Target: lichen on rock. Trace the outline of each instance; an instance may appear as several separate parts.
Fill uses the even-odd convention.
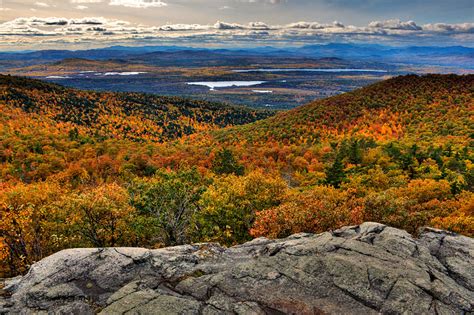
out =
[[[428,228],[421,231],[418,239],[403,231],[376,223],[365,223],[317,235],[300,234],[279,240],[257,239],[245,244],[226,249],[216,244],[199,244],[152,250],[136,248],[72,249],[61,251],[33,265],[28,274],[23,277],[6,281],[4,291],[10,293],[0,302],[0,313],[25,314],[96,314],[341,314],[458,314],[474,312],[474,239],[443,231]]]

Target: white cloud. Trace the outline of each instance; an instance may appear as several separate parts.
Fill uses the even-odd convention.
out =
[[[75,9],[79,10],[83,10],[88,9],[88,7],[83,5],[79,5],[75,6]]]
[[[247,28],[254,30],[270,30],[272,27],[266,24],[267,23],[259,22],[250,22],[247,26]]]
[[[288,2],[285,0],[241,0],[238,2],[249,3],[259,3],[275,5],[282,4]]]
[[[220,30],[233,30],[242,29],[246,28],[242,25],[237,23],[230,23],[218,21],[214,24],[214,28]]]
[[[159,27],[158,28],[159,31],[174,32],[190,31],[201,30],[205,30],[210,28],[211,27],[207,25],[193,24],[167,24]]]
[[[262,22],[251,22],[247,24],[230,23],[219,21],[212,25],[190,24],[169,24],[161,26],[158,29],[161,31],[165,31],[169,32],[176,31],[185,31],[208,30],[220,30],[224,31],[241,30],[270,30],[272,27]]]
[[[423,29],[427,31],[440,32],[447,33],[445,32],[458,33],[474,33],[474,23],[466,23],[454,24],[440,23],[437,23],[433,24],[427,24],[423,26]]]
[[[413,21],[411,21],[403,22],[397,19],[393,19],[391,20],[369,22],[369,27],[386,29],[399,30],[419,30],[423,29],[419,26]]]
[[[50,6],[49,4],[42,2],[35,2],[34,5],[40,7],[45,7],[45,8]]]
[[[87,4],[96,3],[100,3],[103,1],[101,0],[70,0],[71,3],[78,4]]]
[[[321,29],[325,28],[325,25],[317,22],[308,22],[300,21],[302,22],[298,22],[292,23],[287,25],[288,28],[293,29]]]
[[[109,4],[109,5],[116,6],[122,6],[134,8],[143,8],[158,7],[162,7],[167,5],[166,3],[160,0],[111,0]]]
[[[291,29],[310,30],[324,30],[338,28],[345,28],[345,26],[342,22],[335,21],[331,24],[321,24],[317,22],[309,22],[302,21],[298,22],[292,23],[286,25],[285,28]]]
[[[435,43],[441,42],[446,43],[468,42],[474,39],[474,23],[448,24],[443,23],[419,25],[412,21],[403,22],[396,20],[371,22],[366,26],[345,25],[339,22],[328,24],[301,21],[284,25],[272,25],[261,22],[253,22],[246,24],[232,23],[219,21],[214,24],[169,24],[158,26],[146,26],[125,21],[100,17],[89,17],[72,19],[55,17],[46,18],[34,17],[19,18],[0,24],[0,37],[2,41],[1,46],[27,44],[37,43],[42,45],[59,43],[107,43],[149,41],[192,43],[203,43],[208,42],[221,43],[238,41],[253,43],[260,41],[267,44],[287,42],[296,43],[310,43],[340,41],[355,41],[389,43],[393,41],[417,44],[430,42]]]

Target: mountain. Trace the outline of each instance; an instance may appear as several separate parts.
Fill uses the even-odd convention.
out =
[[[421,76],[409,75],[394,78],[351,92],[311,103],[252,124],[213,132],[208,138],[209,143],[219,147],[232,147],[250,168],[257,165],[266,169],[277,169],[297,186],[327,182],[328,171],[335,163],[342,162],[339,183],[343,182],[347,176],[367,176],[371,169],[380,167],[386,172],[397,169],[399,174],[411,179],[420,178],[449,179],[453,188],[459,184],[469,190],[474,189],[474,170],[471,164],[473,157],[472,144],[472,117],[474,93],[474,75],[431,75]]]
[[[315,67],[348,67],[349,61],[339,60],[332,60],[332,63],[328,63],[326,57],[321,60],[319,56],[302,56],[292,51],[265,50],[255,49],[242,50],[210,49],[183,49],[175,51],[159,51],[133,55],[128,58],[131,62],[151,65],[189,67],[203,67],[222,66],[245,67],[260,65],[274,66],[280,64],[298,64],[313,63]]]
[[[383,141],[398,140],[409,141],[418,145],[428,146],[434,143],[461,143],[468,144],[471,133],[470,126],[474,81],[474,75],[427,75],[423,76],[407,75],[387,80],[350,92],[310,103],[289,111],[283,112],[273,117],[254,124],[218,132],[216,137],[230,139],[234,137],[240,141],[242,137],[256,142],[272,140],[300,145],[304,143],[315,144],[324,141],[336,141],[345,137],[361,136]]]
[[[212,103],[134,93],[103,93],[75,90],[32,79],[2,76],[0,83],[0,278],[26,273],[33,263],[62,249],[92,247],[159,247],[192,243],[215,242],[230,246],[244,243],[258,237],[283,238],[296,233],[319,233],[365,222],[377,222],[404,230],[414,235],[424,226],[441,228],[469,236],[474,235],[474,152],[472,116],[474,100],[474,75],[410,75],[397,77],[354,91],[311,103],[293,110],[278,113],[255,111]],[[421,255],[416,249],[407,251],[409,258]]]
[[[0,76],[0,102],[6,103],[8,107],[19,108],[25,112],[47,117],[57,122],[70,123],[90,134],[94,134],[109,138],[131,139],[135,141],[162,141],[174,139],[199,131],[252,122],[256,120],[266,118],[274,113],[267,111],[252,110],[242,107],[234,107],[222,104],[203,101],[196,101],[175,97],[165,97],[136,93],[98,93],[65,88],[61,86],[25,78],[6,76]],[[68,64],[75,65],[76,59],[60,63],[64,66]],[[95,60],[89,62],[95,64]]]
[[[29,52],[0,52],[0,66],[8,67],[8,63],[26,65],[41,64],[71,58],[80,58],[98,60],[120,59],[152,63],[170,66],[175,65],[195,65],[206,66],[206,62],[240,65],[251,64],[251,60],[256,58],[260,61],[265,58],[277,59],[281,58],[316,59],[330,57],[344,58],[348,61],[364,61],[421,65],[430,65],[453,66],[470,69],[474,55],[474,48],[458,46],[439,47],[427,46],[406,46],[398,47],[370,44],[351,44],[331,43],[322,45],[309,45],[297,47],[271,47],[215,48],[211,49],[173,46],[154,46],[134,47],[116,46],[105,48],[73,51],[65,50],[48,50]],[[232,57],[237,59],[232,61]]]
[[[0,296],[0,313],[33,313],[40,309],[51,313],[112,314],[122,313],[197,314],[388,314],[429,314],[433,313],[458,314],[471,312],[474,307],[474,255],[474,239],[439,230],[423,229],[417,239],[403,231],[375,223],[365,223],[318,235],[301,234],[280,240],[259,239],[241,246],[227,248],[214,244],[201,244],[152,250],[140,248],[76,249],[65,250],[34,264],[28,276],[6,280],[5,297]]]
[[[474,75],[430,75],[422,76],[409,75],[394,78],[351,92],[311,103],[255,123],[212,132],[198,141],[217,151],[230,147],[246,169],[262,169],[281,177],[295,190],[285,203],[277,207],[258,212],[250,232],[253,237],[263,236],[280,237],[299,232],[321,232],[341,224],[355,223],[358,219],[382,222],[415,233],[421,226],[435,224],[470,235],[474,232],[474,150],[472,116],[474,100]],[[188,143],[195,157],[203,154],[193,143],[194,139]],[[338,188],[341,195],[335,196],[331,189],[327,190],[326,185]]]

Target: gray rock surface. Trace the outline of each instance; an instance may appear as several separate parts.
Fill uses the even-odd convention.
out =
[[[26,276],[5,282],[3,301],[0,305],[0,312],[18,314],[271,314],[474,314],[474,239],[434,229],[424,229],[417,240],[404,231],[374,223],[359,225],[317,235],[300,234],[281,240],[260,239],[227,249],[215,244],[200,244],[153,250],[133,248],[85,249],[64,250],[35,264]]]

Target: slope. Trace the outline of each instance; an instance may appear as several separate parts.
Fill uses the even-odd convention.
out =
[[[129,139],[136,141],[148,141],[159,142],[174,139],[200,131],[248,123],[271,116],[273,112],[252,110],[241,107],[234,107],[222,104],[203,101],[196,101],[175,97],[166,97],[136,93],[101,93],[77,90],[26,78],[7,76],[0,76],[0,102],[11,108],[18,108],[29,113],[36,113],[59,122],[68,122],[84,130],[88,133],[108,138],[116,138]]]
[[[254,123],[216,130],[216,118],[240,119],[261,113],[241,109],[237,111],[212,104],[138,94],[94,93],[69,89],[28,79],[6,78],[0,97],[0,277],[26,272],[33,262],[64,248],[129,246],[152,247],[209,241],[229,245],[242,243],[260,236],[275,238],[302,232],[321,232],[370,221],[383,223],[416,234],[420,227],[432,226],[474,236],[473,76],[430,75],[399,77],[356,91],[313,103]],[[179,138],[191,116],[198,125],[192,129],[206,131]],[[201,120],[209,112],[209,120]]]
[[[352,135],[370,137],[376,140],[390,140],[406,138],[418,143],[428,144],[433,141],[440,142],[452,141],[466,143],[472,132],[472,117],[474,90],[474,75],[429,75],[423,76],[410,75],[398,77],[377,83],[358,90],[333,97],[316,101],[257,123],[215,133],[218,139],[229,140],[234,137],[240,141],[242,137],[255,142],[272,140],[288,143],[316,143],[329,140],[335,140]]]

